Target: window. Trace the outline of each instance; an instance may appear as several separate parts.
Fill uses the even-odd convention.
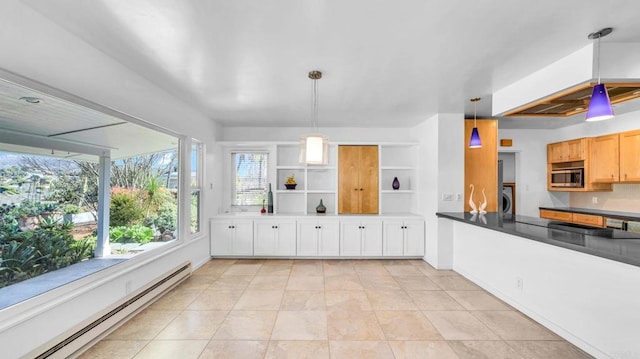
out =
[[[268,153],[264,152],[232,152],[232,191],[231,206],[262,206],[267,191],[268,181],[267,173],[268,161]]]
[[[202,143],[193,143],[191,150],[191,170],[190,185],[191,189],[190,206],[190,233],[192,234],[200,232],[201,228],[201,200],[202,178],[201,170],[202,166]]]

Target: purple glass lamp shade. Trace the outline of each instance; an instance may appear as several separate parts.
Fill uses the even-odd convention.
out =
[[[482,146],[479,134],[477,127],[474,127],[472,130],[471,138],[469,144],[469,148],[481,148]]]
[[[614,117],[614,114],[606,88],[604,84],[598,84],[594,86],[586,117],[586,121],[590,122],[610,119]]]

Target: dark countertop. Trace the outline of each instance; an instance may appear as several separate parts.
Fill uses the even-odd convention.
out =
[[[506,215],[501,220],[495,212],[482,215],[473,215],[467,212],[444,213],[438,211],[437,216],[482,227],[568,249],[640,267],[640,234],[611,229],[587,227],[581,228],[575,228],[566,226],[561,222],[519,215],[514,216]],[[584,234],[585,230],[590,232]]]
[[[585,214],[596,215],[612,218],[635,221],[640,221],[640,213],[626,212],[604,210],[569,207],[539,207],[539,209],[551,210],[565,212],[569,212]]]

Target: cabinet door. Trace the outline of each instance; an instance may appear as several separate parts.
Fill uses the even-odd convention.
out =
[[[421,220],[409,220],[404,222],[404,241],[405,239],[404,247],[404,256],[424,256],[425,246],[425,222]]]
[[[253,221],[235,221],[233,227],[234,225],[234,233],[232,245],[232,253],[235,255],[246,255],[248,256],[253,255]]]
[[[566,141],[566,147],[565,145],[566,155],[567,161],[572,161],[585,160],[585,139],[576,139],[574,140]]]
[[[281,221],[275,225],[276,241],[276,255],[283,256],[296,256],[296,221],[289,221],[285,222]]]
[[[360,151],[360,166],[359,170],[360,194],[360,213],[367,214],[378,214],[379,196],[379,192],[378,147],[376,146],[361,146]]]
[[[338,178],[338,188],[339,194],[338,213],[343,214],[359,213],[360,184],[359,181],[359,163],[360,155],[359,146],[338,146],[339,167]]]
[[[631,131],[622,133],[619,135],[620,147],[620,182],[640,182],[640,131]]]
[[[296,254],[299,256],[318,256],[318,231],[319,233],[318,225],[315,221],[311,222],[304,221],[306,222],[299,221],[298,224],[297,243],[297,247]]]
[[[383,224],[383,256],[402,256],[404,253],[404,225],[403,221],[399,220],[385,220]]]
[[[362,245],[361,256],[382,256],[382,222],[379,220],[372,220],[368,221],[362,221]]]
[[[361,256],[361,225],[359,221],[342,221],[340,224],[340,256]]]
[[[539,210],[540,216],[540,218],[570,222],[572,221],[572,212],[557,211],[542,209]]]
[[[612,135],[601,136],[592,138],[591,149],[591,182],[608,183],[619,182],[619,134],[614,134]]]
[[[234,231],[233,230],[233,223],[230,221],[212,221],[211,227],[210,250],[210,255],[214,256],[219,255],[231,255],[233,251],[232,248],[232,243]]]
[[[319,223],[318,242],[319,240],[318,247],[319,255],[324,256],[340,256],[340,236],[339,225],[337,221],[328,221]]]
[[[254,255],[277,255],[276,235],[277,233],[275,228],[278,223],[271,221],[256,221],[254,225]]]
[[[565,143],[563,142],[559,142],[561,143],[552,143],[547,145],[547,152],[548,162],[551,163],[563,162],[564,161],[563,156],[565,151],[564,149]]]

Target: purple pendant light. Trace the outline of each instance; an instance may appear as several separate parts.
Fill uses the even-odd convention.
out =
[[[588,35],[588,39],[597,39],[597,56],[598,66],[597,70],[598,74],[598,84],[594,86],[586,117],[586,121],[591,122],[605,120],[613,118],[614,114],[609,97],[605,84],[601,84],[600,77],[600,38],[612,33],[612,28],[605,28],[601,30]]]
[[[473,127],[471,136],[469,144],[469,148],[481,148],[482,146],[481,141],[477,127],[477,111],[476,104],[480,99],[478,96],[477,98],[473,98],[469,100],[474,103],[474,127]]]

